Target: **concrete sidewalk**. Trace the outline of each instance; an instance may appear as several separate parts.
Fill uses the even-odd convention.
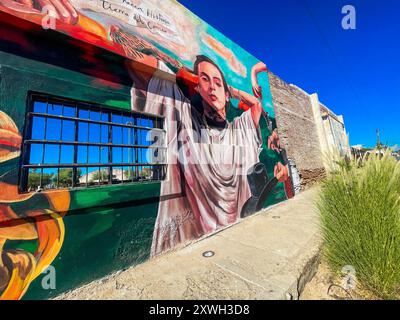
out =
[[[317,269],[320,249],[322,242],[319,229],[319,221],[314,202],[319,190],[315,188],[300,194],[293,199],[248,218],[233,226],[175,252],[171,252],[135,267],[94,282],[58,297],[57,299],[255,299],[297,299],[307,282],[311,280]],[[202,253],[209,250],[215,251],[215,256],[208,258],[203,257]]]

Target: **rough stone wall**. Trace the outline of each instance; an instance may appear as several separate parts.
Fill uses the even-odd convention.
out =
[[[271,92],[275,110],[277,125],[282,146],[286,149],[288,157],[294,160],[299,171],[302,182],[302,188],[305,189],[321,179],[325,176],[325,171],[316,127],[313,114],[309,95],[295,86],[288,84],[272,73],[269,74]]]

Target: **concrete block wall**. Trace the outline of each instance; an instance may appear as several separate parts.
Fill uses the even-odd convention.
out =
[[[338,152],[343,156],[351,156],[350,148],[347,133],[345,128],[343,116],[334,114],[330,109],[323,104],[319,102],[319,107],[323,121],[324,128],[324,132],[329,145],[329,150],[332,152]]]
[[[322,179],[325,175],[325,170],[321,148],[317,129],[317,125],[313,113],[310,97],[307,93],[295,86],[287,83],[271,72],[269,72],[270,86],[276,117],[276,120],[282,147],[286,148],[287,156],[294,161],[300,173],[302,184],[302,188],[305,189]]]

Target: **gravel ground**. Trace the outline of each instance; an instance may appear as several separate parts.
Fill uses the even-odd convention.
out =
[[[306,285],[300,297],[300,300],[374,300],[375,298],[372,294],[364,290],[344,290],[346,285],[344,279],[333,274],[328,265],[326,261],[322,260],[319,265],[317,272],[313,279]]]

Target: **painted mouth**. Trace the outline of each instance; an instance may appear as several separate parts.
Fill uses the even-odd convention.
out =
[[[211,101],[214,102],[218,101],[218,98],[214,95],[209,95]]]

